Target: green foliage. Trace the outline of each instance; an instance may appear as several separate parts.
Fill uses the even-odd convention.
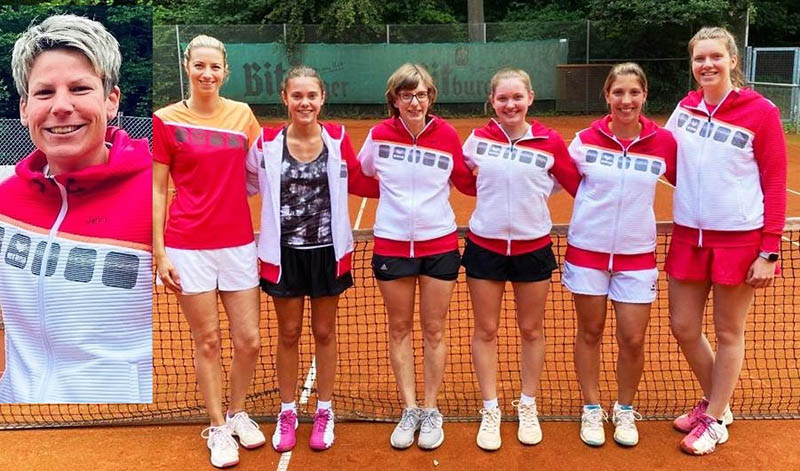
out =
[[[580,9],[572,10],[564,8],[563,2],[557,2],[538,5],[529,3],[517,2],[511,2],[507,12],[501,21],[506,22],[560,22],[583,21],[586,17],[585,13]]]
[[[94,19],[102,23],[119,40],[122,57],[122,64],[120,78],[120,86],[123,96],[121,110],[125,115],[146,116],[151,115],[152,47],[152,32],[151,9],[149,2],[138,2],[133,6],[122,6],[116,5],[112,8],[91,5],[111,3],[112,2],[88,1],[68,2],[76,6],[65,6],[66,2],[45,2],[28,6],[0,6],[0,84],[5,83],[9,97],[5,99],[0,99],[0,117],[18,117],[18,105],[19,97],[13,84],[10,67],[11,51],[18,36],[34,21],[38,22],[53,14],[72,13]],[[4,97],[0,88],[0,98]]]
[[[798,9],[796,0],[759,0],[753,2],[753,9],[751,13],[751,24],[749,41],[751,45],[761,47],[796,47],[800,45],[800,9]]]

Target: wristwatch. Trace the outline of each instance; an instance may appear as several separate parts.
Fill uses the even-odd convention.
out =
[[[779,253],[773,252],[760,251],[759,256],[760,257],[771,262],[777,262],[779,259]]]

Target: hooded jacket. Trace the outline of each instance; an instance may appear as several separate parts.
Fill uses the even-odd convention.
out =
[[[451,182],[463,193],[474,196],[476,192],[475,178],[465,164],[459,137],[451,125],[437,116],[429,115],[429,120],[418,136],[414,137],[399,117],[388,118],[371,129],[358,155],[364,174],[379,179],[380,197],[376,212],[374,252],[380,255],[410,257],[420,257],[438,254],[457,249],[458,243],[455,218],[449,199]]]
[[[464,143],[463,150],[467,166],[472,169],[478,168],[476,205],[469,222],[469,238],[482,247],[506,255],[515,255],[543,247],[550,243],[551,220],[547,201],[555,185],[554,178],[574,197],[581,177],[569,154],[563,139],[554,131],[533,120],[526,133],[514,143],[497,122],[493,119],[485,126],[473,131]]]
[[[283,127],[264,129],[247,155],[248,193],[260,192],[262,196],[261,227],[258,243],[258,253],[261,277],[273,283],[278,283],[281,277],[280,218],[281,165],[284,145]],[[360,169],[349,138],[342,125],[334,123],[322,123],[322,139],[328,151],[327,172],[331,204],[331,229],[337,268],[336,277],[342,276],[350,271],[353,240],[348,207],[348,192],[368,197],[378,197],[378,184],[376,180],[364,176]]]
[[[676,142],[670,133],[640,114],[641,132],[637,138],[627,144],[620,141],[608,127],[612,117],[609,115],[592,123],[590,127],[578,132],[569,147],[569,151],[583,177],[577,191],[568,234],[567,261],[574,265],[605,270],[639,270],[655,268],[656,224],[653,206],[658,180],[663,174],[670,183],[675,183]]]
[[[0,381],[0,402],[49,403],[147,403],[152,401],[152,175],[151,156],[146,140],[133,140],[121,129],[109,126],[105,140],[110,149],[107,163],[56,176],[44,176],[46,156],[38,149],[16,165],[16,174],[0,184],[0,298],[5,326],[6,369]]]
[[[785,221],[787,163],[786,146],[778,108],[755,91],[747,89],[732,89],[713,110],[709,110],[703,98],[703,90],[691,91],[678,105],[665,126],[672,132],[678,144],[677,186],[674,195],[674,220],[677,225],[675,235],[679,237],[688,236],[688,242],[700,246],[704,245],[704,231],[709,231],[705,240],[708,245],[743,243],[759,243],[762,250],[777,253]],[[727,236],[714,231],[734,231]]]

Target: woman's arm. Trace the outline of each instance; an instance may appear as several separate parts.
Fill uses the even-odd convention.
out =
[[[366,176],[363,172],[360,161],[356,158],[352,144],[348,135],[343,129],[344,136],[341,146],[342,159],[346,162],[348,174],[348,192],[363,197],[376,198],[380,197],[378,180],[373,177]]]
[[[153,161],[153,255],[157,273],[160,278],[167,288],[177,293],[182,291],[179,275],[166,254],[164,239],[164,231],[166,219],[166,212],[168,193],[169,167],[167,165]]]
[[[179,294],[182,290],[179,275],[167,256],[165,249],[164,234],[168,194],[169,174],[169,162],[171,162],[171,155],[168,137],[164,124],[159,117],[154,116],[153,123],[153,198],[152,202],[153,212],[153,260],[158,275],[167,288]]]
[[[554,154],[554,164],[550,171],[552,175],[563,188],[574,198],[582,177],[574,161],[570,155],[564,142],[560,135],[552,131],[551,138],[556,139],[557,145]]]

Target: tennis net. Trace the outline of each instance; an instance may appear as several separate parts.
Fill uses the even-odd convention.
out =
[[[800,418],[800,266],[800,217],[789,220],[782,244],[782,275],[770,288],[759,290],[747,321],[746,353],[743,370],[731,404],[736,416],[746,418]],[[174,296],[154,284],[154,403],[145,405],[74,405],[70,404],[0,405],[0,428],[109,424],[206,422],[202,400],[195,382],[191,335]],[[337,418],[380,421],[397,419],[402,409],[389,361],[386,317],[383,302],[371,272],[372,231],[357,231],[353,265],[354,285],[340,300],[337,327],[339,349],[337,381],[333,400]],[[645,346],[646,356],[645,369],[635,404],[646,419],[669,418],[690,408],[702,393],[671,334],[668,320],[666,276],[660,273],[658,299],[654,302]],[[573,364],[573,348],[576,323],[571,295],[561,285],[559,272],[554,273],[545,313],[546,359],[536,402],[542,419],[573,420],[579,418],[581,399]],[[454,291],[448,317],[447,335],[449,354],[444,381],[439,397],[440,411],[450,420],[478,420],[481,398],[471,359],[472,311],[463,272]],[[269,419],[280,409],[275,363],[277,324],[272,303],[262,293],[261,320],[262,353],[246,404],[252,416]],[[503,305],[498,336],[498,394],[504,417],[514,415],[510,402],[520,395],[520,340],[516,322],[512,291],[509,285]],[[307,302],[296,396],[301,415],[310,416],[315,410],[313,346]],[[616,321],[610,307],[602,345],[600,381],[602,404],[609,405],[616,399],[615,363],[618,351],[613,335]],[[418,396],[422,397],[422,338],[416,314],[413,336]],[[220,322],[223,339],[223,368],[227,374],[232,361],[228,319],[221,311]],[[671,224],[659,224],[657,259],[662,268],[670,238]],[[560,262],[566,249],[566,226],[556,226],[553,231],[554,249]],[[704,326],[711,342],[715,342],[708,303]]]

